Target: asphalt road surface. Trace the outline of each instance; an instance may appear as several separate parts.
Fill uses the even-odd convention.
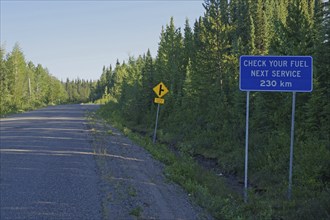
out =
[[[1,167],[0,184],[0,216],[0,220],[11,219],[101,219],[101,209],[99,185],[99,178],[88,133],[86,126],[85,111],[98,109],[97,105],[64,105],[45,108],[40,110],[14,115],[0,120],[0,163]]]
[[[103,121],[98,119],[93,112],[97,109],[98,105],[62,105],[49,107],[35,111],[14,115],[0,120],[0,175],[0,219],[61,219],[97,220],[101,219],[122,220],[148,219],[173,220],[188,220],[213,219],[209,215],[194,203],[188,194],[177,185],[167,180],[164,174],[164,165],[155,159],[141,147],[135,144],[120,132]]]

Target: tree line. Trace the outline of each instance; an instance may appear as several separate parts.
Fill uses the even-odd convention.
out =
[[[309,93],[298,93],[296,104],[296,121],[293,190],[294,204],[289,208],[283,207],[281,202],[286,194],[288,179],[291,111],[291,93],[252,92],[250,98],[250,144],[249,162],[250,184],[264,192],[260,198],[266,198],[277,202],[265,203],[273,218],[325,218],[329,216],[330,146],[330,104],[329,100],[330,90],[330,45],[329,3],[318,0],[206,0],[203,5],[205,9],[204,14],[195,21],[192,28],[187,20],[183,29],[175,26],[173,17],[161,31],[157,55],[153,58],[149,50],[144,54],[137,57],[131,57],[125,62],[117,62],[115,66],[104,67],[101,77],[98,81],[94,98],[106,101],[112,119],[117,120],[133,130],[152,137],[157,106],[153,101],[155,95],[152,88],[162,81],[169,88],[169,93],[165,97],[165,104],[161,106],[158,135],[160,141],[168,144],[192,156],[200,155],[215,159],[225,174],[232,174],[242,179],[244,174],[245,108],[246,93],[239,91],[239,56],[244,55],[307,55],[313,57],[313,91]]]
[[[67,79],[66,82],[62,82],[50,74],[49,70],[40,64],[36,65],[31,61],[26,61],[25,57],[22,50],[17,43],[9,54],[5,54],[4,48],[0,48],[0,116],[2,115],[39,108],[48,105],[52,105],[70,103],[89,102],[90,100],[91,92],[96,85],[96,82],[78,79],[72,80]]]

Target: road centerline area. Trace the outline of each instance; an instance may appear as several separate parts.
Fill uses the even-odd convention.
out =
[[[92,111],[97,109],[98,105],[62,105],[49,107],[35,111],[11,116],[0,120],[0,161],[1,165],[0,186],[0,200],[1,210],[0,219],[101,219],[99,181],[93,151],[86,126],[85,111]]]

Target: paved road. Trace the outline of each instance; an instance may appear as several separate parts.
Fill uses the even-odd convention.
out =
[[[0,120],[0,163],[1,167],[0,184],[0,214],[0,220],[9,219],[101,219],[101,202],[99,188],[99,179],[95,162],[93,158],[91,142],[89,138],[84,115],[86,110],[95,110],[98,106],[90,105],[65,105],[46,108],[39,110],[16,115]]]

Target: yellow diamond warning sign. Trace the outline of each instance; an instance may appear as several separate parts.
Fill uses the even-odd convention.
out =
[[[169,92],[169,91],[165,85],[164,85],[161,81],[158,85],[153,88],[153,90],[159,98],[163,97],[163,96]]]
[[[165,100],[161,98],[155,98],[154,101],[154,103],[160,104],[164,104]]]

